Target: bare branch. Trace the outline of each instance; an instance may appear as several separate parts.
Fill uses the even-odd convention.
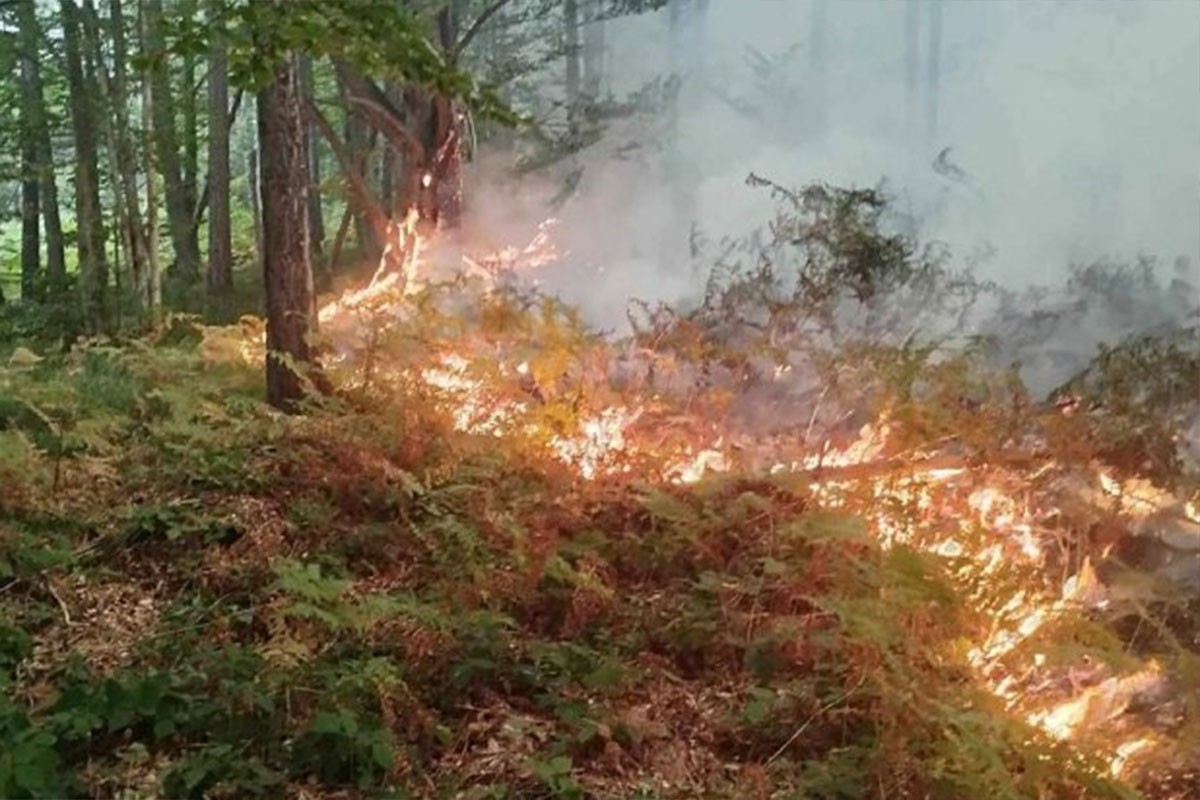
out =
[[[505,6],[512,0],[496,0],[485,9],[475,20],[460,39],[446,55],[448,63],[455,66],[462,54],[478,34],[489,19],[501,10]]]

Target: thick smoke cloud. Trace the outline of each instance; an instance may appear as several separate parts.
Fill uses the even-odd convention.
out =
[[[562,268],[544,277],[549,287],[582,304],[599,325],[620,326],[629,296],[675,299],[694,294],[700,280],[688,254],[693,225],[711,240],[743,234],[768,220],[773,205],[765,193],[743,184],[750,171],[793,186],[815,181],[862,186],[885,185],[919,222],[919,236],[947,243],[961,264],[983,250],[991,257],[976,266],[979,275],[1013,288],[1064,281],[1071,262],[1129,261],[1144,253],[1159,257],[1168,282],[1176,275],[1200,286],[1200,3],[1178,0],[1138,3],[1092,2],[941,2],[937,90],[930,92],[931,2],[919,0],[910,19],[907,3],[781,0],[710,0],[706,16],[696,16],[697,0],[682,0],[673,27],[670,10],[608,22],[606,90],[619,97],[673,71],[685,75],[676,115],[664,113],[614,122],[603,140],[570,163],[583,169],[577,194],[559,211],[559,243],[571,252]],[[479,166],[475,226],[495,238],[521,239],[546,213],[543,201],[557,190],[551,177],[505,184],[485,160]],[[914,18],[917,32],[916,87],[911,86],[906,24]],[[815,58],[811,31],[824,13],[824,35]],[[949,146],[940,173],[933,162]]]

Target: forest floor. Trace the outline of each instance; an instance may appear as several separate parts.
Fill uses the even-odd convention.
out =
[[[96,344],[45,359],[17,349],[0,377],[0,797],[853,798],[1137,798],[1136,788],[1113,777],[1110,749],[1051,735],[974,672],[968,650],[996,620],[978,601],[980,582],[958,553],[882,541],[870,521],[878,494],[836,504],[796,476],[733,469],[686,483],[642,471],[588,474],[539,442],[466,432],[424,395],[330,400],[303,415],[283,416],[263,406],[260,368],[225,353],[203,329],[184,320],[151,339]],[[1054,618],[1041,646],[1053,666],[1116,643],[1108,669],[1134,675],[1144,662],[1113,627],[1079,617]],[[1179,748],[1165,748],[1138,781],[1153,800],[1194,797],[1195,775]],[[1066,680],[1035,690],[1042,708],[1080,697]],[[1176,650],[1161,666],[1185,687],[1196,657]],[[1016,568],[988,585],[1001,598],[1013,576],[1038,584],[1032,569]],[[1194,708],[1178,709],[1172,736],[1195,725]],[[1133,723],[1118,722],[1114,736],[1134,737]],[[962,525],[957,511],[936,523]]]

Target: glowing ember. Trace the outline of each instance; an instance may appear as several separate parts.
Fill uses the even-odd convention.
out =
[[[570,437],[555,436],[550,443],[553,452],[562,460],[577,467],[583,477],[589,479],[601,474],[628,469],[621,461],[621,456],[631,454],[633,450],[626,445],[626,430],[640,415],[625,408],[609,408],[597,416],[584,421],[579,435]]]

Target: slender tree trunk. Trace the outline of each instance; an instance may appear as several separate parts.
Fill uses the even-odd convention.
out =
[[[115,117],[117,105],[124,106],[124,99],[114,97],[113,84],[103,58],[99,17],[91,0],[82,0],[81,20],[94,75],[98,81],[99,116],[106,144],[105,148],[112,190],[115,222],[113,260],[113,270],[118,298],[117,311],[123,298],[122,289],[130,283],[123,275],[122,252],[135,274],[140,269],[134,252],[133,231],[136,227],[136,205],[129,206],[122,191],[122,170],[120,162],[121,147],[119,141],[124,132],[118,129]]]
[[[604,5],[602,0],[590,0],[588,22],[584,30],[582,66],[583,70],[583,91],[589,103],[594,103],[600,96],[602,92],[606,42],[605,32]]]
[[[308,338],[311,329],[313,302],[313,289],[308,240],[309,229],[307,199],[309,184],[306,124],[297,58],[291,57],[275,69],[273,81],[261,92],[259,102],[259,137],[261,157],[264,263],[267,315],[267,342],[266,377],[268,402],[281,409],[294,410],[305,392],[301,370],[313,360]]]
[[[306,129],[306,137],[309,162],[310,188],[308,209],[310,230],[310,245],[312,249],[312,260],[314,264],[321,262],[325,243],[324,219],[320,186],[320,154],[318,137],[310,124]],[[306,102],[315,97],[315,87],[312,56],[301,56],[300,71],[303,95]]]
[[[143,297],[143,308],[151,325],[157,324],[162,303],[161,268],[159,260],[158,210],[157,172],[154,153],[154,131],[153,124],[154,108],[151,76],[149,70],[143,72],[142,89],[142,140],[145,171],[146,212],[145,225],[146,269],[142,283],[138,288],[139,295]],[[140,6],[138,19],[142,42],[143,56],[147,51],[148,19]]]
[[[73,0],[61,0],[63,23],[63,42],[72,121],[76,148],[76,210],[81,294],[86,330],[93,335],[107,328],[106,292],[108,279],[104,228],[100,203],[99,178],[93,102],[84,68],[80,39],[80,13]]]
[[[140,206],[137,189],[137,164],[135,148],[129,119],[126,69],[127,53],[124,28],[125,23],[121,0],[109,0],[110,15],[108,28],[113,46],[113,63],[111,79],[103,89],[108,101],[110,114],[106,119],[110,141],[109,145],[115,165],[114,193],[119,193],[118,208],[123,204],[122,237],[131,266],[132,287],[140,305],[144,308],[146,299],[139,289],[144,286],[148,260],[145,239],[140,220]],[[88,9],[98,57],[101,26],[88,0]],[[101,71],[101,77],[107,79],[107,74]]]
[[[254,233],[257,261],[261,264],[264,258],[265,248],[264,234],[262,222],[259,153],[259,147],[257,143],[247,152],[247,188],[248,200],[254,222]]]
[[[150,73],[155,147],[159,169],[164,177],[167,212],[179,281],[185,285],[193,284],[199,275],[199,248],[196,228],[193,222],[194,201],[189,197],[185,173],[181,164],[178,136],[175,125],[175,107],[161,30],[163,13],[161,0],[144,0],[145,42],[151,62]]]
[[[39,170],[38,158],[37,125],[40,119],[40,97],[33,91],[32,77],[36,67],[36,55],[26,50],[31,44],[36,47],[36,39],[31,42],[21,42],[19,46],[21,93],[22,97],[20,127],[21,166],[21,216],[22,224],[21,247],[21,297],[23,302],[28,303],[40,299],[41,272]]]
[[[343,105],[347,109],[345,127],[345,143],[350,155],[354,160],[354,166],[358,175],[366,176],[372,144],[368,128],[362,119],[356,114],[351,112],[346,97],[349,90],[339,78],[339,87],[343,97]],[[353,220],[356,236],[359,246],[360,255],[373,260],[378,258],[383,251],[382,244],[378,239],[373,228],[361,214],[355,214]]]
[[[196,56],[189,52],[184,61],[184,65],[181,97],[182,103],[184,149],[183,174],[184,191],[189,211],[197,208],[199,159],[198,103],[196,80]],[[192,216],[194,226],[197,218],[193,211]]]
[[[563,0],[563,18],[565,30],[566,52],[566,69],[565,84],[568,125],[572,135],[577,134],[578,117],[581,89],[581,61],[580,28],[577,0]]]
[[[38,198],[44,226],[47,255],[47,281],[51,290],[56,293],[61,292],[66,282],[64,241],[58,205],[58,198],[49,126],[46,113],[40,69],[40,51],[41,37],[34,0],[22,0],[17,5],[18,41],[21,82],[22,131],[29,134],[39,192]]]
[[[228,110],[228,73],[226,43],[218,31],[214,33],[208,66],[208,196],[209,200],[207,294],[210,315],[223,321],[228,317],[232,292],[232,247],[231,242],[229,117]]]
[[[22,175],[21,182],[21,217],[22,221],[21,250],[21,297],[23,302],[27,303],[39,300],[41,277],[39,182],[37,176],[37,150],[29,129],[25,128],[23,118],[21,134],[22,141],[21,152]]]

